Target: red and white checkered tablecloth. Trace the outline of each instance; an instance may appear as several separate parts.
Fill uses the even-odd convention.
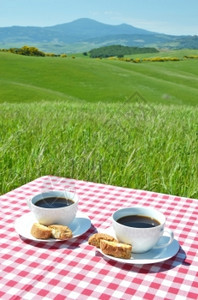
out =
[[[198,299],[198,200],[179,197],[94,183],[51,176],[45,176],[35,180],[0,197],[1,208],[0,223],[1,240],[0,245],[0,262],[1,266],[0,279],[0,299],[8,299],[17,300],[22,299],[49,300],[54,299],[58,300],[67,299],[149,299]],[[101,231],[111,225],[111,216],[114,211],[122,206],[138,205],[151,205],[163,212],[167,219],[166,225],[173,230],[176,238],[180,245],[180,250],[175,256],[168,260],[159,263],[142,265],[125,264],[106,259],[93,247],[87,244],[88,237],[97,230]],[[14,225],[15,220],[29,211],[26,202],[27,197],[38,193],[50,183],[55,186],[59,185],[68,189],[75,189],[80,198],[79,209],[91,219],[92,226],[85,234],[71,241],[47,243],[36,242],[22,238],[15,232]]]

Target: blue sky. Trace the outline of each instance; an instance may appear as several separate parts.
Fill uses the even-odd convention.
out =
[[[141,28],[157,32],[169,34],[181,35],[183,34],[198,35],[198,0],[0,0],[0,27],[4,27],[16,25],[25,26],[48,26],[65,23],[81,18],[90,18],[104,23],[113,25],[125,23]]]

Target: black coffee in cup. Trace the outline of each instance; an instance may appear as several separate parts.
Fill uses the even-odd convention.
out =
[[[123,225],[131,227],[140,228],[148,228],[155,227],[161,224],[160,223],[160,222],[153,218],[147,216],[137,215],[127,215],[129,216],[125,216],[118,219],[117,222]]]
[[[37,201],[34,205],[39,207],[46,208],[56,208],[65,207],[73,204],[74,202],[73,200],[61,197],[46,197],[48,198],[44,198]]]

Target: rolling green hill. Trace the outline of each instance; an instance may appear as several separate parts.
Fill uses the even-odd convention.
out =
[[[0,102],[21,102],[71,100],[69,99],[93,102],[107,102],[126,101],[138,93],[145,101],[157,103],[171,104],[186,104],[197,105],[198,101],[198,59],[193,59],[183,60],[175,62],[143,62],[138,64],[125,62],[117,60],[104,59],[100,60],[87,58],[82,56],[68,56],[67,58],[43,57],[29,57],[0,52]],[[171,52],[172,56],[176,56],[181,51]],[[182,51],[183,55],[191,53],[196,53],[187,51]],[[149,56],[155,56],[153,53]]]

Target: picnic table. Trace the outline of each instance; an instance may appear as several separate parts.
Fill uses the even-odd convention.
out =
[[[0,247],[0,261],[1,265],[0,280],[0,299],[10,299],[14,300],[25,299],[47,300],[78,299],[172,299],[198,299],[198,200],[146,191],[108,185],[54,176],[42,176],[0,197],[1,208],[0,223],[1,242]],[[94,247],[88,244],[88,239],[94,232],[104,232],[111,227],[111,214],[120,207],[134,206],[135,205],[152,206],[165,214],[167,220],[165,225],[174,231],[174,246],[170,255],[160,250],[158,254],[148,258],[143,255],[138,259],[124,261],[114,260],[105,256]],[[26,203],[27,198],[39,193],[49,185],[53,187],[59,186],[65,189],[75,190],[80,198],[78,209],[78,214],[86,224],[83,231],[75,238],[65,241],[44,242],[34,240],[22,234],[26,229],[26,224],[21,228],[22,232],[17,232],[16,225],[23,217],[31,214]]]

